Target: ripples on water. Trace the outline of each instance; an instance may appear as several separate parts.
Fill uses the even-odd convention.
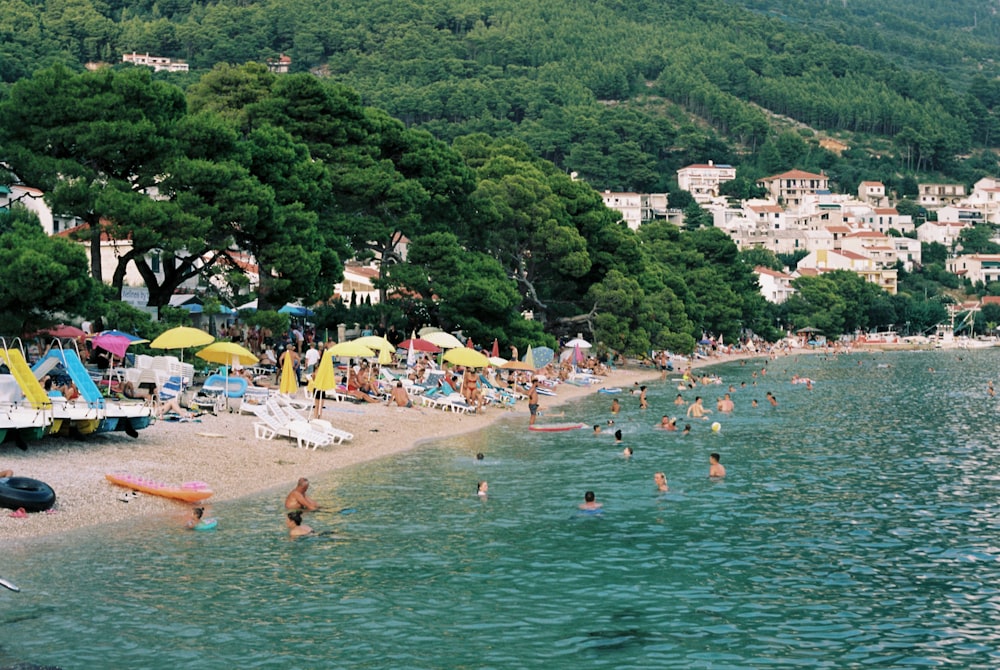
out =
[[[528,434],[519,419],[479,434],[358,468],[333,488],[317,480],[313,488],[331,507],[351,506],[354,514],[317,514],[310,523],[336,535],[291,541],[283,536],[277,496],[215,506],[222,523],[215,534],[176,530],[173,520],[152,519],[14,548],[3,570],[23,587],[22,594],[0,594],[0,666],[22,661],[77,667],[184,668],[405,668],[898,667],[998,667],[999,593],[997,402],[985,394],[1000,352],[983,351],[813,357],[775,361],[757,385],[735,391],[737,411],[716,435],[701,421],[688,438],[651,429],[663,413],[674,415],[675,384],[651,385],[649,412],[626,394],[617,422],[636,454],[626,462],[609,433]],[[590,424],[606,422],[611,397],[596,395],[565,412]],[[721,452],[730,476],[717,483],[706,478],[709,451]],[[585,489],[596,491],[605,513],[586,517],[575,511]],[[719,369],[727,383],[752,382],[751,367],[729,364]],[[672,491],[657,497],[651,474],[665,470]],[[788,383],[793,372],[818,380],[813,391]],[[710,407],[725,388],[712,385],[699,391]],[[479,478],[490,481],[489,499],[474,496]],[[763,402],[768,389],[780,400],[777,410]]]

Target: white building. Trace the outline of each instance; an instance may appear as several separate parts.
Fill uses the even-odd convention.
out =
[[[995,224],[1000,223],[1000,180],[990,177],[985,177],[974,183],[972,193],[963,203],[984,213],[985,220]]]
[[[929,243],[936,242],[944,245],[949,248],[956,243],[962,230],[972,225],[971,223],[967,223],[932,221],[928,221],[916,228],[917,238],[920,242]]]
[[[877,207],[886,205],[886,192],[885,185],[879,181],[862,181],[859,186],[858,191],[858,199],[871,205]]]
[[[867,281],[875,284],[893,296],[897,293],[897,273],[895,269],[889,269],[881,268],[868,256],[853,251],[843,250],[839,251],[822,249],[810,253],[798,262],[798,271],[809,270],[820,274],[825,271],[842,270],[853,272],[859,275]]]
[[[784,203],[787,208],[798,208],[803,206],[808,196],[815,196],[823,192],[829,191],[829,179],[824,175],[820,175],[799,170],[792,170],[784,173],[759,180],[758,184],[767,190],[775,201]]]
[[[940,207],[952,204],[956,204],[966,196],[965,185],[958,184],[928,183],[926,184],[918,184],[919,204],[928,209],[936,209]]]
[[[140,54],[133,52],[130,54],[123,54],[122,59],[123,62],[138,65],[152,67],[155,72],[163,71],[174,72],[185,72],[189,71],[189,67],[187,63],[182,61],[176,61],[166,57],[152,56],[148,53]]]
[[[782,272],[772,270],[763,266],[758,266],[754,268],[754,272],[758,277],[758,282],[761,292],[765,299],[772,303],[779,304],[784,302],[797,291],[791,286],[791,282],[794,278],[792,275]]]
[[[981,282],[986,284],[1000,280],[1000,255],[972,254],[947,259],[946,264],[947,271],[969,280],[974,284]]]
[[[689,191],[698,203],[706,203],[719,196],[719,188],[721,184],[736,178],[736,169],[729,165],[715,165],[712,160],[705,164],[693,164],[677,170],[678,186],[681,190]]]
[[[612,192],[607,190],[602,193],[602,199],[605,205],[609,208],[618,211],[621,215],[623,220],[630,229],[637,230],[643,220],[642,198],[639,193],[629,192]]]

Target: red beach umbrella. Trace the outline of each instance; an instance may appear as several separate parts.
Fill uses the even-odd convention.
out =
[[[399,345],[399,348],[408,349],[412,348],[413,350],[428,353],[437,353],[441,351],[441,349],[432,343],[420,338],[413,338],[402,341]]]
[[[498,339],[495,337],[492,347],[491,353],[491,357],[495,358],[499,358],[499,350]]]

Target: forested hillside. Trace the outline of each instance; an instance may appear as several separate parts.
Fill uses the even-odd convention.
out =
[[[188,60],[195,73],[169,76],[182,85],[220,63],[262,62],[283,53],[291,55],[293,71],[317,71],[360,92],[364,102],[448,141],[471,132],[517,136],[540,155],[604,188],[664,191],[677,166],[707,157],[745,164],[756,177],[775,161],[772,113],[784,115],[817,130],[847,136],[851,146],[873,147],[883,163],[874,165],[860,154],[837,166],[834,157],[777,154],[804,167],[828,169],[836,186],[851,190],[860,178],[883,178],[893,187],[903,171],[940,172],[968,180],[996,166],[991,158],[969,170],[954,159],[997,144],[1000,133],[1000,30],[996,4],[985,0],[855,2],[800,0],[667,0],[564,3],[560,0],[499,0],[487,4],[460,0],[374,0],[364,3],[316,3],[291,0],[192,3],[188,0],[99,1],[91,0],[0,0],[0,78],[10,83],[57,59],[79,67],[90,61],[120,62],[122,52],[138,51]]]

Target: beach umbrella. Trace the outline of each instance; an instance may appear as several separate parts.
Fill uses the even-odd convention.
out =
[[[375,352],[370,347],[354,342],[349,341],[339,343],[327,350],[335,357],[355,357],[370,358],[375,356]]]
[[[311,383],[314,393],[327,391],[336,388],[337,384],[336,372],[334,366],[334,356],[328,348],[323,354],[313,379]]]
[[[576,345],[574,348],[574,353],[573,355],[574,363],[578,365],[583,363],[583,355],[580,346]]]
[[[102,331],[95,336],[94,338],[105,335],[111,335],[123,337],[129,340],[130,344],[145,343],[149,342],[149,340],[136,335],[115,329]]]
[[[407,359],[406,364],[408,368],[414,367],[416,363],[416,358],[414,348],[411,340],[407,350]]]
[[[498,356],[492,356],[488,359],[492,365],[496,367],[501,367],[508,362],[507,359],[502,358]]]
[[[259,360],[254,354],[244,347],[236,343],[223,341],[213,343],[199,351],[196,355],[204,360],[226,366],[247,366],[256,364]]]
[[[408,349],[412,348],[415,351],[430,353],[437,353],[441,351],[439,347],[425,339],[417,338],[410,338],[400,343],[399,348]]]
[[[490,365],[489,359],[484,355],[472,349],[464,347],[455,347],[444,353],[443,360],[454,364],[467,367],[482,368]]]
[[[286,395],[292,395],[298,390],[298,385],[291,354],[284,356],[279,385],[279,393]]]
[[[213,336],[202,330],[195,328],[183,326],[179,326],[166,331],[153,340],[149,345],[152,349],[179,349],[204,345],[211,343],[216,339]]]
[[[533,359],[533,363],[536,368],[541,368],[551,363],[554,358],[554,353],[553,349],[544,346],[535,348],[532,352]]]
[[[493,358],[499,358],[499,347],[498,340],[499,339],[495,338],[492,347],[490,356]]]
[[[426,333],[421,335],[422,339],[434,345],[443,349],[449,349],[463,346],[461,342],[453,335],[449,333],[440,331]]]
[[[585,340],[581,338],[574,338],[566,342],[564,346],[570,348],[578,346],[582,349],[591,348],[591,344]]]
[[[511,360],[504,363],[500,366],[502,369],[526,371],[534,371],[535,368],[528,363],[524,361]]]
[[[220,341],[212,343],[195,354],[204,360],[225,366],[225,389],[224,393],[226,406],[228,410],[229,392],[228,380],[230,368],[237,365],[255,365],[259,359],[250,351],[238,344],[231,342]]]
[[[60,324],[51,328],[40,331],[40,334],[46,334],[56,338],[77,338],[85,336],[87,334],[81,329],[72,325]]]
[[[537,368],[534,358],[531,346],[529,344],[527,352],[524,357],[523,361],[533,370]]]
[[[392,356],[396,348],[383,336],[377,336],[374,335],[357,338],[351,342],[362,344],[379,353],[378,354],[378,361],[380,365],[388,365],[392,363]]]
[[[126,336],[107,334],[102,333],[94,337],[92,340],[93,345],[111,353],[120,358],[124,357],[131,342]]]

